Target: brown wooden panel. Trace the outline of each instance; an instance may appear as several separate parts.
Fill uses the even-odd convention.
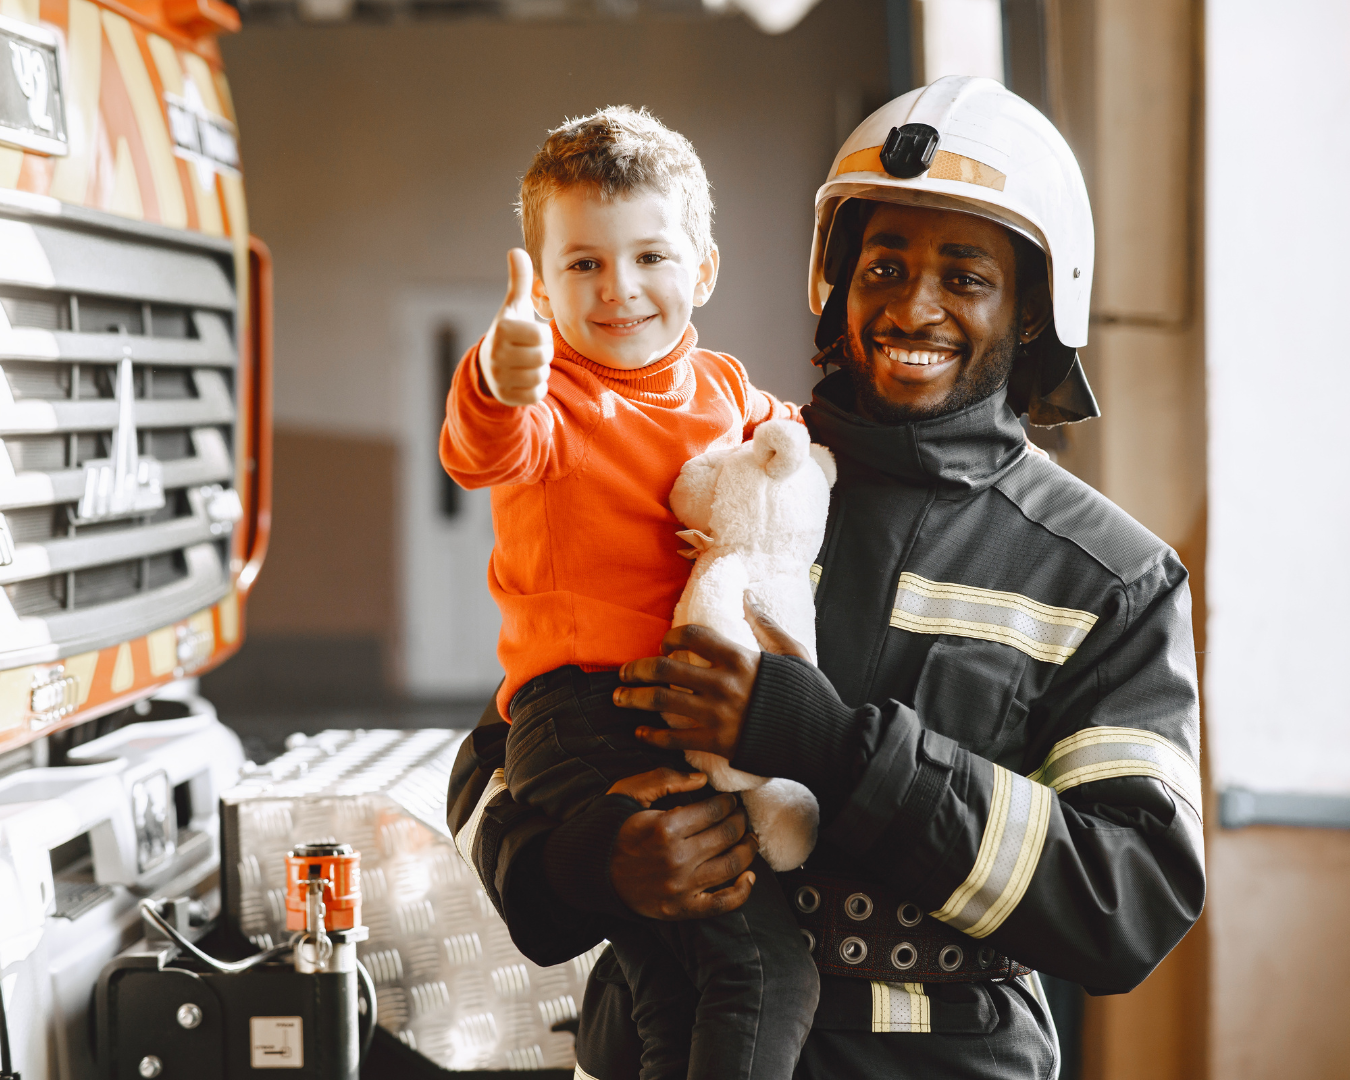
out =
[[[397,485],[397,448],[384,440],[278,428],[275,433],[273,527],[267,559],[248,603],[248,633],[300,636],[377,636],[391,643],[397,622],[395,590],[395,493]]]

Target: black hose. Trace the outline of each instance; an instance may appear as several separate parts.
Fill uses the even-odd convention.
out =
[[[263,951],[240,962],[224,962],[210,956],[201,950],[161,916],[153,902],[144,898],[140,903],[141,913],[181,948],[209,967],[221,973],[230,974],[245,971],[258,964],[276,958],[292,951],[292,943],[288,942]]]
[[[365,1016],[358,1015],[359,1045],[359,1061],[364,1062],[373,1039],[377,1018],[377,1001],[375,985],[373,979],[364,965],[357,960],[358,992],[366,997],[367,1008]]]

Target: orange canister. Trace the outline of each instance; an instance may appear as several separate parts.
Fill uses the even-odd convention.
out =
[[[351,929],[361,924],[360,855],[349,844],[321,841],[298,846],[287,854],[286,929],[292,931],[306,929],[307,896],[311,879],[323,879],[324,928],[330,931]]]

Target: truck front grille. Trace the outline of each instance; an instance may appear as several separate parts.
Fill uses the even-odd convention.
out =
[[[0,669],[49,660],[125,640],[189,615],[223,597],[230,584],[229,549],[239,501],[231,496],[235,476],[236,374],[234,261],[229,243],[88,213],[43,216],[24,208],[0,204],[0,307],[0,507],[13,558],[0,569]]]

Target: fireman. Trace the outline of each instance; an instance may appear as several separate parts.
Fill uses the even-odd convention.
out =
[[[839,463],[826,537],[811,576],[816,584],[818,668],[779,630],[750,610],[764,653],[754,654],[701,627],[672,629],[663,650],[698,652],[712,667],[698,668],[666,656],[625,664],[617,703],[634,708],[640,734],[657,746],[718,752],[747,772],[796,779],[821,802],[821,839],[803,871],[782,877],[822,976],[820,1003],[797,1077],[1049,1077],[1058,1069],[1055,1031],[1033,968],[1108,994],[1137,986],[1199,917],[1204,895],[1196,676],[1187,573],[1172,550],[1095,491],[1027,448],[1019,415],[1046,426],[1098,415],[1075,349],[1086,343],[1093,254],[1092,216],[1080,170],[1059,132],[1030,105],[991,80],[951,77],[892,100],[849,136],[817,196],[809,300],[820,317],[817,362],[838,366],[817,387],[803,418]],[[591,912],[683,919],[733,909],[747,894],[754,842],[731,795],[661,812],[610,794],[563,827],[512,803],[500,779],[505,727],[491,715],[464,744],[450,791],[450,826],[522,950],[541,964],[558,964],[599,942]],[[593,972],[580,1019],[577,1076],[613,1080],[638,1076],[638,1050],[623,979],[603,953]],[[673,729],[655,722],[651,710],[682,717]]]

